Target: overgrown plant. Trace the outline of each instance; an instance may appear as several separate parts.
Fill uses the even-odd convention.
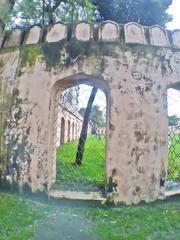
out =
[[[95,7],[93,5],[90,0],[16,0],[14,6],[12,10],[8,7],[3,4],[0,4],[0,12],[1,20],[5,23],[7,28],[13,28],[17,26],[24,27],[28,27],[32,25],[38,24],[43,25],[53,24],[54,22],[61,21],[67,23],[75,23],[82,20],[89,21],[93,21],[93,15]]]

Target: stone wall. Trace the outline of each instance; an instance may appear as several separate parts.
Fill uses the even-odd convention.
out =
[[[135,203],[142,201],[152,201],[158,199],[163,193],[159,184],[166,178],[166,168],[168,145],[168,130],[166,94],[168,86],[179,88],[180,74],[180,31],[169,32],[157,26],[147,28],[134,23],[130,23],[123,26],[112,22],[106,22],[99,25],[95,24],[80,23],[73,27],[58,23],[43,32],[41,28],[37,26],[30,29],[27,34],[18,29],[9,34],[5,34],[0,52],[0,115],[1,119],[0,144],[0,166],[2,178],[7,179],[21,186],[27,185],[34,191],[49,190],[53,181],[53,168],[54,164],[53,149],[53,133],[55,118],[54,114],[56,93],[78,84],[86,84],[100,88],[106,94],[107,102],[107,133],[106,164],[107,192],[116,202]]]

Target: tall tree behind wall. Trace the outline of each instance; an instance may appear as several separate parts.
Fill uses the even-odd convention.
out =
[[[12,11],[2,15],[3,20],[9,28],[13,28],[16,24],[22,27],[28,27],[35,24],[47,25],[58,21],[69,22],[73,22],[71,23],[77,22],[81,20],[91,21],[93,17],[94,10],[94,6],[92,5],[90,0],[16,0],[14,7]],[[4,12],[5,8],[3,4],[0,4],[0,10],[1,8],[0,14]]]
[[[18,0],[14,1],[15,5],[11,14],[5,6],[4,2],[9,3],[7,2],[13,3],[13,0],[0,0],[0,16],[2,20],[12,27],[14,22],[22,26],[28,26],[34,24],[47,24],[58,21],[69,22],[76,22],[82,20],[92,21],[94,16],[94,20],[101,21],[106,20],[110,20],[115,21],[120,23],[124,23],[133,21],[147,26],[157,24],[163,26],[167,23],[172,20],[172,16],[167,13],[167,10],[172,3],[173,0]]]
[[[14,5],[15,1],[16,0],[0,0],[0,28],[3,29],[5,25],[7,20],[11,21],[9,20],[11,20],[10,15],[10,13]]]
[[[173,0],[91,0],[93,4],[97,7],[97,11],[95,12],[95,16],[98,21],[109,20],[115,21],[120,23],[135,22],[139,23],[143,25],[148,25],[146,26],[152,25],[159,24],[157,25],[165,26],[168,22],[172,20],[172,16],[167,13],[167,10],[172,3]]]

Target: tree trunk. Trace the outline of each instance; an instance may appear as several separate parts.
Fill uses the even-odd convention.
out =
[[[45,24],[45,0],[42,0],[43,7],[41,8],[43,8],[42,13],[42,24],[44,28]]]
[[[49,7],[48,11],[49,15],[49,25],[53,24],[54,20],[53,22],[53,15],[52,6],[52,2],[53,1],[49,0]]]
[[[88,101],[87,107],[85,113],[82,128],[79,140],[79,142],[77,150],[75,163],[79,166],[82,164],[83,157],[84,153],[85,145],[87,137],[88,126],[89,118],[91,113],[92,107],[96,94],[98,90],[96,87],[93,87],[90,97]]]

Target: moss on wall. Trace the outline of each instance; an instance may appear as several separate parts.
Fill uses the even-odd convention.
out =
[[[38,45],[28,45],[30,46],[25,46],[21,48],[20,49],[20,66],[21,68],[27,65],[28,64],[30,65],[28,66],[33,66],[36,62],[39,59],[43,58],[43,53],[42,55],[41,47]]]

